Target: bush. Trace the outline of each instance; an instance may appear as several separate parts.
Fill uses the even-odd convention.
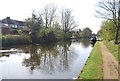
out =
[[[72,37],[72,33],[70,32],[64,32],[62,29],[58,28],[51,27],[49,28],[42,27],[39,34],[37,35],[39,36],[38,39],[40,41],[48,42],[46,41],[52,42],[64,39],[70,39]]]
[[[67,40],[71,38],[72,37],[72,33],[70,32],[63,32],[62,34],[62,38],[63,40]]]
[[[61,36],[58,35],[60,35],[60,31],[59,33],[58,30],[53,27],[48,28],[44,27],[42,27],[40,31],[37,35],[38,44],[40,42],[54,42],[60,39]]]
[[[2,35],[4,36],[0,36],[0,37],[2,40],[2,46],[6,46],[17,45],[27,44],[31,43],[31,40],[29,36],[23,35],[25,36],[21,35]]]
[[[110,41],[111,40],[115,40],[115,34],[116,28],[113,22],[111,21],[106,21],[102,24],[101,29],[99,32],[99,36],[100,35],[102,39]]]

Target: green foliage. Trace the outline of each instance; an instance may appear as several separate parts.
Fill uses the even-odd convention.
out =
[[[100,35],[102,39],[106,40],[110,40],[108,41],[113,40],[115,39],[115,34],[116,28],[113,22],[111,21],[106,21],[102,24],[101,29],[99,32],[99,36]]]
[[[61,28],[55,28],[54,30],[55,32],[54,33],[57,39],[59,40],[63,38],[63,33]]]
[[[120,30],[119,28],[118,39],[119,44],[120,42]]]
[[[24,30],[21,29],[17,30],[17,31],[19,35],[23,35],[23,31]]]
[[[34,11],[32,14],[32,17],[31,18],[27,18],[26,20],[28,27],[32,28],[31,29],[31,33],[30,37],[31,37],[33,43],[34,43],[38,42],[38,34],[41,28],[41,26],[43,22],[41,15],[37,16],[37,13],[36,15]]]
[[[2,35],[4,36],[0,36],[0,39],[2,39],[2,46],[6,46],[17,45],[27,44],[31,43],[31,40],[29,36],[25,35],[24,36],[18,35]]]
[[[38,37],[40,40],[39,39],[40,43],[42,40],[42,42],[49,41],[49,42],[57,40],[55,34],[55,29],[53,27],[47,28],[43,26],[41,29],[39,34]]]
[[[82,32],[78,34],[80,35],[78,36],[83,37],[84,35],[84,33]]]
[[[64,32],[64,31],[59,24],[60,23],[55,22],[57,23],[53,24],[53,26],[49,27],[45,27],[42,22],[43,21],[38,21],[37,16],[33,14],[32,18],[28,18],[27,20],[29,24],[30,23],[32,24],[28,26],[30,26],[32,31],[31,30],[31,35],[30,36],[32,40],[33,43],[48,42],[57,41],[58,40],[71,38],[72,34],[68,31]]]
[[[89,28],[87,27],[83,29],[83,30],[82,32],[80,28],[79,31],[78,30],[75,34],[76,37],[91,37],[92,35],[92,30]]]
[[[61,27],[60,23],[56,21],[56,22],[51,23],[51,24],[50,26],[46,26],[44,21],[43,20],[43,15],[40,15],[40,12],[38,16],[37,14],[33,12],[32,15],[32,17],[26,19],[27,25],[27,26],[31,28],[31,32],[30,36],[32,40],[32,44],[33,43],[48,42],[55,41],[63,39],[67,39],[71,38],[72,34],[70,32],[74,27],[75,29],[75,25],[72,24],[74,23],[72,19],[71,21],[71,25],[69,20],[69,22],[68,24],[70,24],[70,25],[69,27],[66,23],[65,27],[66,25],[65,29],[64,27]],[[20,33],[21,33],[20,29],[19,32]],[[70,13],[71,15],[71,12]]]
[[[40,42],[41,40],[44,41],[55,41],[60,40],[67,39],[71,38],[72,34],[69,32],[64,33],[62,29],[59,27],[53,27],[47,28],[43,26],[40,31],[39,36]]]
[[[71,32],[67,32],[64,34],[64,38],[62,39],[66,39],[64,40],[69,39],[72,37],[72,33]]]
[[[86,37],[91,37],[92,35],[92,30],[89,28],[87,27],[83,29],[83,36]]]

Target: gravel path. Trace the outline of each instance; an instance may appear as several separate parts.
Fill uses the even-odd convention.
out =
[[[103,61],[103,79],[118,79],[118,61],[116,61],[116,60],[112,54],[111,54],[103,43],[104,42],[99,42],[102,55]],[[113,47],[113,49],[114,49],[114,48]]]

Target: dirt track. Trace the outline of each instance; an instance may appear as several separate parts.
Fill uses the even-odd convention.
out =
[[[99,42],[102,55],[103,59],[103,79],[118,79],[118,63],[112,54],[111,54],[103,43],[104,42]],[[114,48],[113,47],[113,49],[114,49]]]

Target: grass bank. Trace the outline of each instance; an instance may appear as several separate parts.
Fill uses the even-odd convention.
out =
[[[104,41],[104,43],[108,49],[111,54],[112,52],[112,55],[116,58],[117,62],[119,60],[120,63],[120,58],[118,58],[118,51],[120,48],[118,50],[118,45],[115,45],[114,42],[110,41],[112,42],[108,41]]]
[[[17,45],[30,44],[31,42],[31,38],[29,36],[25,35],[1,35],[0,38],[2,41],[2,46],[4,47],[8,46]]]
[[[86,63],[78,77],[78,79],[102,79],[103,78],[102,65],[102,57],[99,46],[99,43],[97,42],[92,50],[92,51],[87,61],[86,62]]]

